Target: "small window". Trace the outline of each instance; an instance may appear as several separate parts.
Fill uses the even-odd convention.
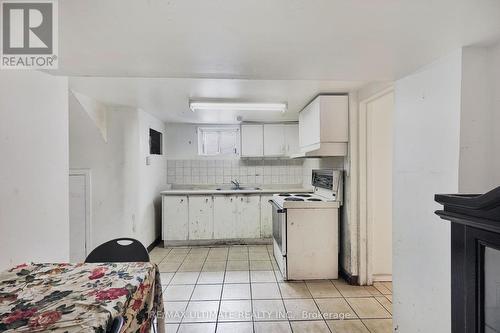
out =
[[[157,131],[153,129],[150,129],[149,132],[150,137],[149,141],[150,145],[150,154],[153,155],[162,155],[162,133]]]
[[[198,151],[200,156],[224,156],[239,155],[239,127],[198,127]]]

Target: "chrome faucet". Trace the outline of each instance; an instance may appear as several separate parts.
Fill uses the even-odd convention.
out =
[[[239,184],[238,180],[231,180],[231,182],[235,187],[235,189],[240,189],[240,182]]]

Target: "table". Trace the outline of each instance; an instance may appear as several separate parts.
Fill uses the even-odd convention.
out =
[[[158,332],[164,332],[163,303],[159,269],[153,263],[115,263],[41,264],[34,263],[21,265],[0,273],[0,332],[40,332],[44,331],[63,332],[107,332],[114,318],[121,316],[125,319],[121,332],[148,332],[156,314],[158,318]]]

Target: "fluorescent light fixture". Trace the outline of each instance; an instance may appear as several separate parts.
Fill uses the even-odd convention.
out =
[[[193,112],[202,110],[217,111],[267,111],[286,112],[287,108],[287,103],[262,103],[240,102],[207,102],[189,101],[189,107]]]

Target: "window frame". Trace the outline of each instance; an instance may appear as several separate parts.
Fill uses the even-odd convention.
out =
[[[203,126],[197,126],[198,148],[198,156],[205,157],[236,157],[240,155],[240,126],[235,125],[221,126],[220,125],[214,126],[207,125]],[[235,140],[234,145],[232,149],[233,153],[221,153],[220,138],[222,132],[235,132]],[[204,134],[210,132],[217,132],[217,144],[218,152],[214,154],[206,154],[205,149]]]

